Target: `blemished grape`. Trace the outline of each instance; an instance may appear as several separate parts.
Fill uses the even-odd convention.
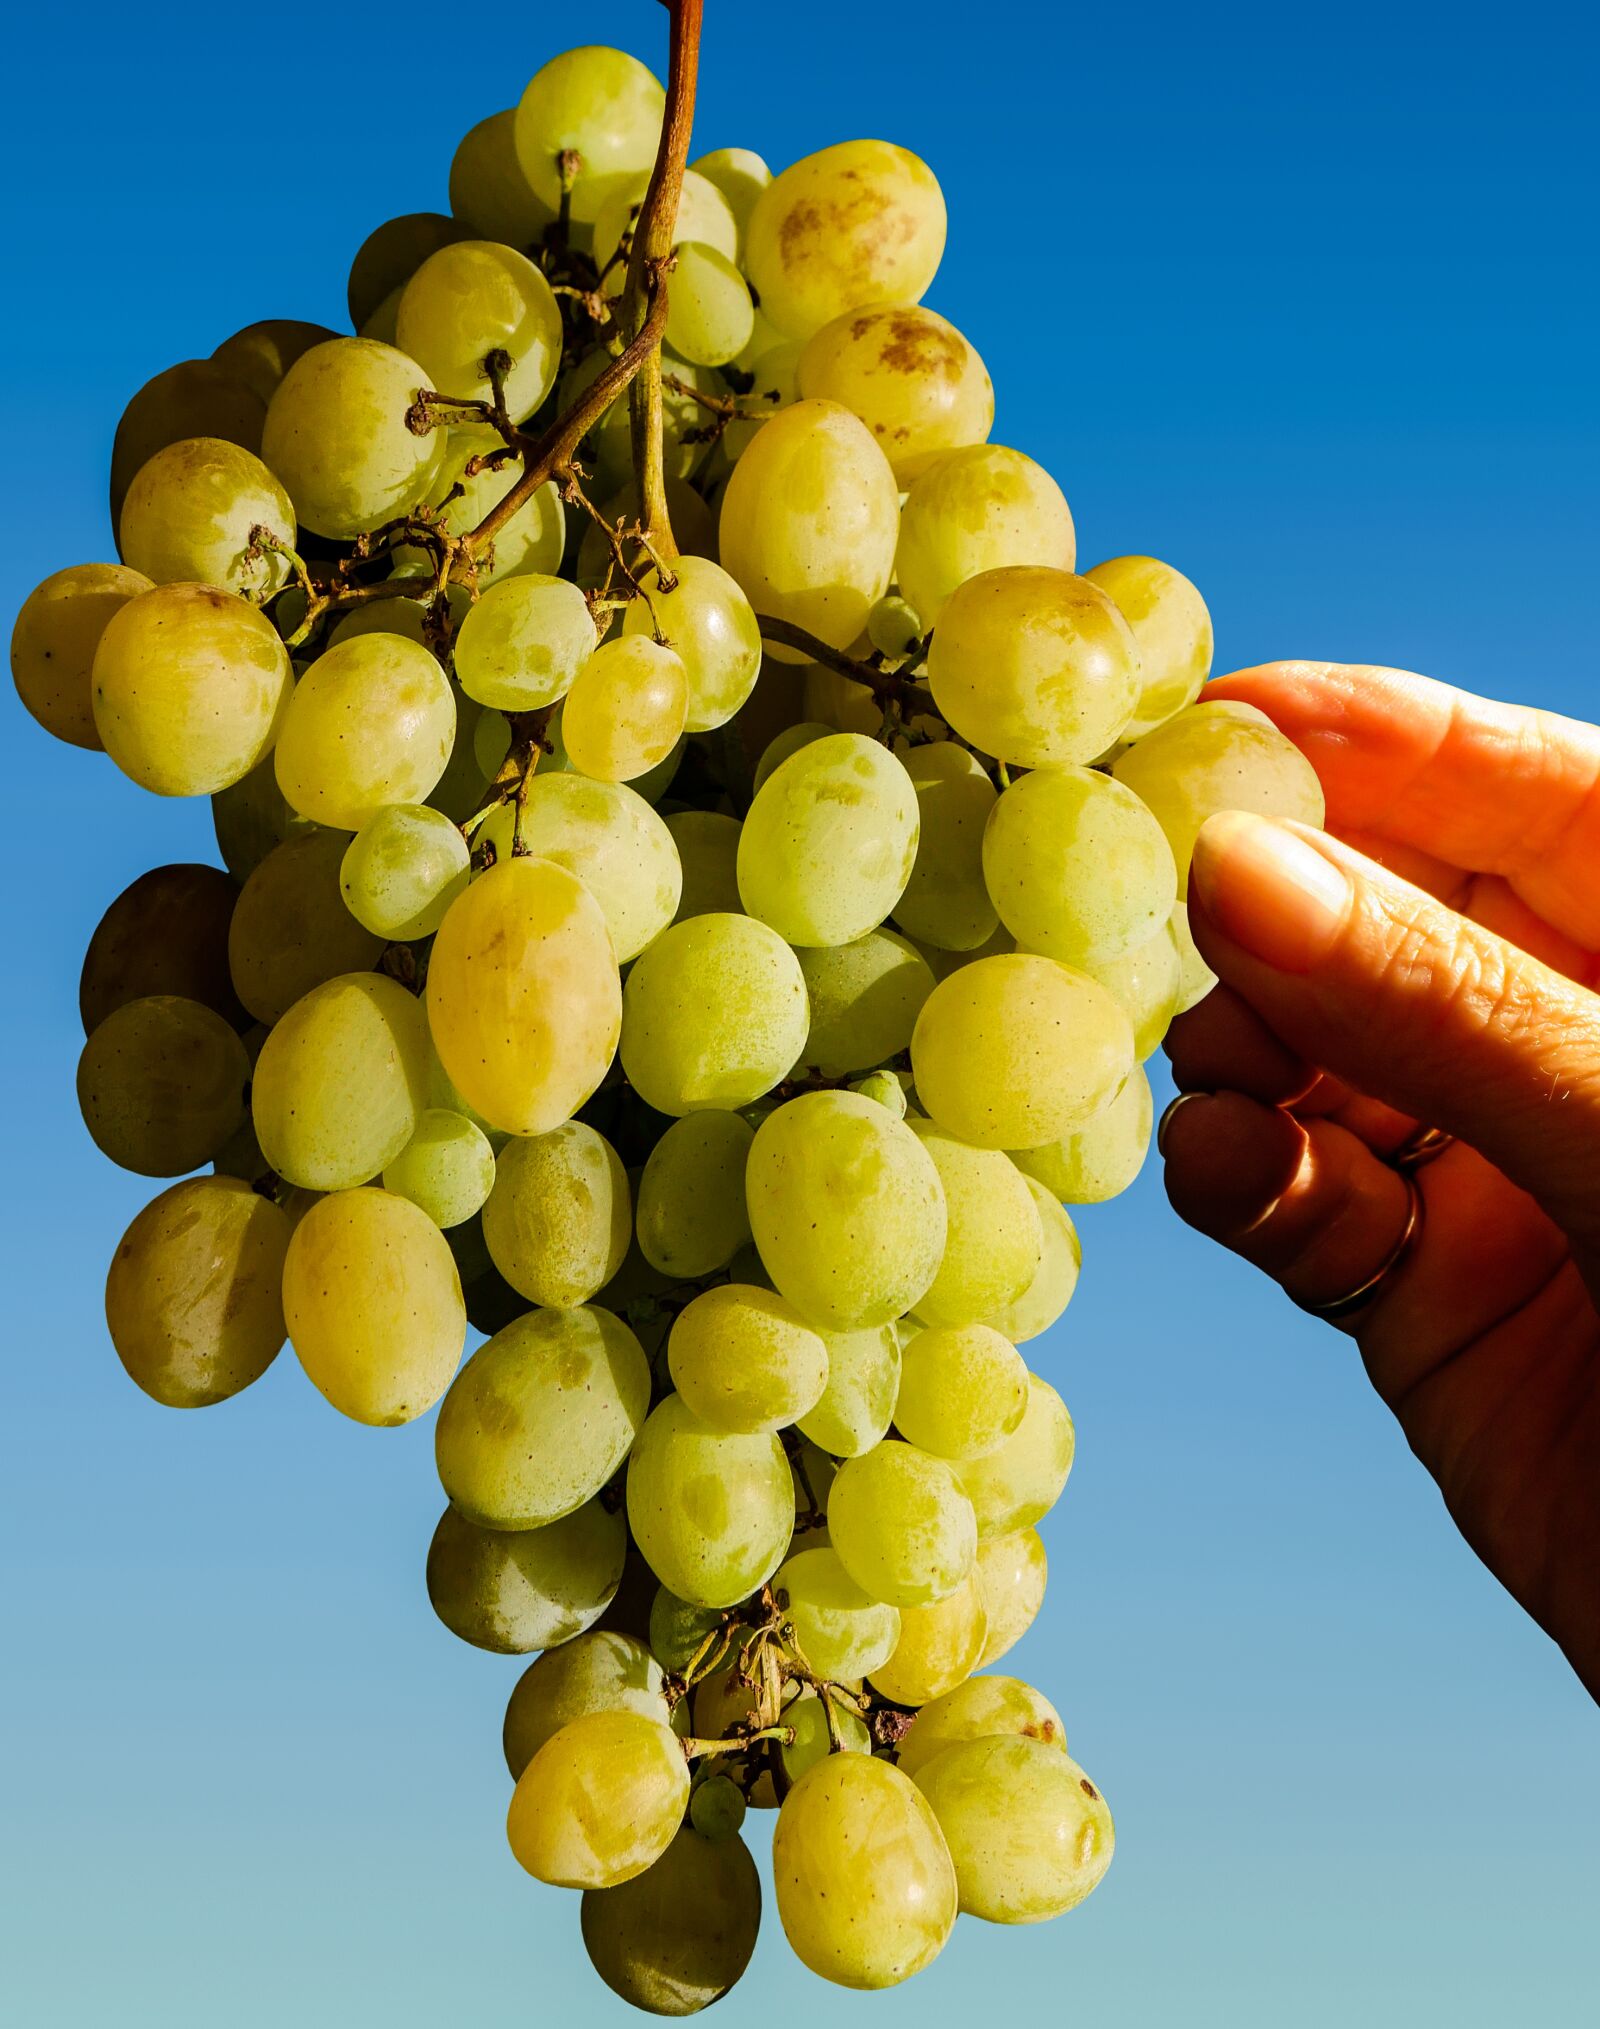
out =
[[[546,278],[523,252],[488,240],[460,240],[430,255],[405,284],[396,311],[396,342],[401,352],[421,365],[429,387],[456,400],[488,400],[492,391],[486,360],[498,351],[511,362],[500,385],[507,412],[514,424],[523,421],[539,407],[554,384],[561,357],[562,329],[558,305]],[[485,426],[481,431],[487,442],[499,441]]]
[[[340,888],[349,912],[366,930],[383,939],[413,940],[432,935],[456,896],[466,888],[470,872],[470,852],[460,830],[443,813],[419,804],[397,803],[382,806],[367,818],[341,860]]]
[[[167,1407],[194,1408],[228,1399],[258,1379],[277,1355],[286,1337],[280,1285],[291,1225],[281,1208],[233,1177],[191,1177],[163,1192],[136,1216],[119,1243],[107,1279],[105,1297],[108,1330],[125,1370],[144,1392]]]
[[[946,1245],[936,1278],[915,1306],[919,1321],[931,1326],[961,1326],[983,1318],[1017,1300],[1031,1284],[1042,1257],[1043,1239],[1038,1215],[1025,1180],[1009,1158],[997,1151],[974,1147],[920,1118],[909,1123],[939,1172],[947,1209]]]
[[[562,1309],[589,1302],[620,1270],[632,1231],[631,1201],[627,1177],[613,1147],[593,1128],[574,1119],[539,1136],[513,1138],[500,1150],[493,1189],[483,1211],[483,1232],[492,1260],[509,1284],[532,1303]]]
[[[773,1590],[786,1601],[785,1612],[810,1668],[833,1681],[863,1678],[887,1661],[900,1637],[901,1613],[896,1606],[872,1599],[850,1576],[832,1548],[810,1548],[791,1555],[773,1576]]]
[[[1142,1065],[1161,1044],[1183,994],[1183,976],[1177,941],[1170,915],[1155,935],[1114,959],[1079,963],[1077,967],[1106,987],[1125,1009],[1133,1025],[1136,1060]]]
[[[348,278],[347,299],[351,325],[358,330],[367,325],[386,301],[396,300],[404,285],[430,255],[465,236],[460,222],[441,213],[408,213],[384,221],[367,236],[354,257]]]
[[[274,756],[278,782],[289,804],[300,813],[338,830],[357,831],[387,804],[421,804],[439,781],[453,748],[456,729],[455,696],[440,664],[426,649],[398,634],[378,632],[350,638],[324,652],[302,676],[286,709]]]
[[[116,1009],[90,1033],[79,1059],[76,1089],[84,1121],[98,1148],[120,1167],[151,1177],[177,1177],[212,1159],[243,1120],[251,1065],[237,1031],[212,1008],[172,995],[156,995],[130,1001]]]
[[[842,1465],[831,1487],[828,1510],[830,1536],[846,1570],[868,1596],[904,1608],[930,1605],[956,1591],[973,1567],[977,1538],[973,1505],[949,1463],[892,1438]]]
[[[1140,653],[1141,685],[1138,703],[1124,737],[1137,739],[1197,700],[1210,671],[1213,652],[1213,629],[1208,609],[1194,584],[1171,566],[1146,556],[1122,556],[1095,566],[1084,574],[1110,596],[1130,626]]]
[[[1066,1732],[1059,1713],[1046,1697],[1018,1678],[1000,1675],[970,1677],[959,1686],[924,1704],[897,1747],[897,1761],[903,1772],[914,1777],[946,1748],[961,1742],[1003,1735],[1031,1739],[1066,1754]]]
[[[534,191],[517,157],[514,108],[492,114],[472,127],[458,145],[450,166],[448,189],[452,214],[472,233],[525,251],[543,236],[556,217],[555,207],[544,202]]]
[[[116,527],[129,485],[140,468],[168,443],[199,436],[218,437],[256,453],[261,448],[266,401],[247,376],[216,360],[189,360],[167,368],[148,381],[130,400],[117,426],[111,457],[110,500],[112,527]]]
[[[774,1431],[796,1421],[817,1403],[828,1381],[828,1354],[822,1338],[776,1293],[731,1282],[703,1292],[688,1303],[674,1321],[668,1341],[669,1369],[674,1387],[689,1410],[711,1429],[735,1432]]]
[[[984,1320],[1016,1345],[1040,1335],[1063,1314],[1075,1289],[1081,1265],[1081,1245],[1069,1214],[1051,1192],[1034,1177],[1027,1178],[1040,1221],[1042,1248],[1040,1265],[1026,1291],[1010,1305]]]
[[[515,112],[514,134],[517,155],[533,192],[555,213],[562,197],[562,156],[576,157],[570,185],[570,210],[573,221],[591,225],[612,190],[649,169],[655,156],[665,105],[664,89],[650,71],[630,55],[609,47],[587,46],[565,52],[544,65],[528,85]]]
[[[174,995],[210,1007],[232,1025],[243,1029],[248,1019],[234,992],[227,965],[227,936],[239,891],[225,873],[214,867],[189,863],[157,867],[138,877],[110,904],[91,937],[80,974],[79,1007],[86,1036],[118,1008],[149,995]]]
[[[663,1690],[663,1668],[643,1642],[619,1632],[592,1630],[540,1656],[519,1678],[506,1708],[502,1742],[510,1775],[515,1782],[538,1749],[570,1720],[589,1712],[627,1710],[669,1724],[670,1710]]]
[[[1060,1141],[1035,1150],[1019,1152],[1015,1158],[1018,1167],[1047,1186],[1053,1195],[1065,1204],[1081,1205],[1105,1202],[1128,1188],[1138,1175],[1150,1145],[1153,1122],[1153,1099],[1148,1077],[1137,1065],[1118,1095],[1078,1130]]]
[[[97,751],[103,743],[94,718],[91,678],[94,655],[109,619],[131,600],[153,588],[151,580],[136,570],[117,564],[84,564],[63,569],[46,578],[27,598],[17,616],[11,639],[11,667],[18,695],[36,721],[63,742]]]
[[[899,1641],[891,1657],[871,1674],[874,1688],[897,1703],[917,1707],[943,1695],[965,1681],[977,1666],[987,1639],[987,1621],[981,1582],[974,1567],[956,1589],[931,1605],[904,1608]]]
[[[556,1647],[587,1631],[602,1616],[617,1591],[624,1565],[627,1533],[621,1517],[597,1501],[592,1501],[545,1527],[520,1531],[480,1528],[449,1506],[441,1517],[427,1556],[426,1580],[430,1601],[443,1624],[463,1641],[498,1654],[522,1654]]]
[[[270,401],[261,440],[261,457],[285,487],[303,525],[320,535],[346,541],[423,501],[442,450],[442,431],[418,436],[407,427],[406,415],[429,380],[424,369],[404,352],[371,338],[339,338],[311,348],[291,367]]]
[[[1029,1923],[1056,1916],[1080,1904],[1101,1880],[1112,1858],[1114,1835],[1111,1815],[1102,1796],[1081,1769],[1062,1750],[1037,1739],[1004,1734],[952,1744],[919,1770],[916,1780],[941,1828],[954,1864],[961,1911],[998,1923]]]
[[[650,1395],[649,1364],[636,1338],[620,1319],[596,1307],[533,1311],[514,1321],[474,1353],[450,1388],[437,1420],[435,1450],[441,1481],[455,1508],[469,1519],[489,1528],[521,1531],[555,1522],[596,1496],[621,1466],[644,1423]]]
[[[382,952],[383,938],[360,923],[345,904],[341,882],[342,866],[351,842],[345,833],[315,827],[301,829],[265,855],[246,881],[228,925],[227,954],[233,985],[246,1010],[259,1021],[275,1023],[303,996],[329,979],[372,966]]]
[[[753,1953],[760,1921],[761,1893],[756,1864],[737,1835],[714,1841],[687,1827],[679,1831],[665,1853],[643,1873],[617,1887],[587,1890],[582,1897],[581,1922],[584,1946],[599,1978],[625,2001],[652,2014],[673,2017],[695,2014],[724,1996],[743,1974]]]
[[[595,627],[586,601],[575,584],[537,572],[502,579],[483,593],[463,621],[455,646],[455,670],[464,691],[482,704],[504,711],[538,710],[561,700],[596,649]]]
[[[1028,1401],[1028,1369],[1010,1342],[982,1322],[959,1326],[935,1327],[919,1332],[901,1350],[902,1371],[894,1418],[896,1427],[909,1442],[948,1460],[974,1459],[994,1450],[1021,1425]]]
[[[637,779],[666,759],[684,733],[688,706],[687,671],[679,655],[644,634],[620,636],[595,650],[567,692],[562,718],[563,739],[571,764],[581,773],[603,780],[621,782]]]
[[[409,1142],[382,1171],[383,1188],[416,1204],[441,1229],[459,1225],[483,1207],[494,1184],[496,1169],[494,1150],[480,1128],[464,1115],[440,1108],[422,1110]]]
[[[1047,1552],[1036,1528],[1031,1527],[980,1539],[975,1567],[983,1590],[988,1633],[978,1668],[985,1669],[1014,1647],[1035,1621],[1043,1602],[1048,1570]]]
[[[363,1424],[396,1425],[417,1418],[442,1397],[464,1349],[466,1320],[460,1283],[452,1255],[439,1229],[416,1205],[384,1189],[338,1190],[314,1202],[294,1228],[284,1266],[283,1303],[289,1338],[308,1377],[337,1410]]]
[[[706,914],[738,914],[742,909],[736,873],[738,842],[742,827],[738,818],[716,811],[690,810],[675,812],[664,820],[678,850],[682,874],[682,890],[674,921]]]
[[[954,741],[939,741],[913,746],[900,755],[918,801],[920,835],[911,874],[893,912],[895,923],[908,936],[941,949],[970,952],[995,933],[998,917],[984,880],[983,845],[985,826],[996,803],[997,790],[975,755]]]
[[[660,591],[653,566],[640,580],[647,597],[630,602],[622,619],[624,636],[646,633],[656,627],[684,664],[688,689],[686,729],[693,734],[715,729],[734,717],[750,696],[761,668],[761,637],[749,599],[728,572],[707,558],[691,555],[678,558],[671,569],[677,585],[670,591]]]
[[[718,1110],[693,1113],[676,1120],[660,1137],[645,1164],[638,1188],[636,1224],[639,1247],[648,1263],[665,1275],[692,1281],[725,1267],[752,1238],[745,1192],[746,1165],[755,1130],[737,1113]]]
[[[293,545],[296,517],[287,492],[257,456],[223,439],[202,437],[181,440],[159,451],[135,474],[119,518],[119,547],[128,565],[158,584],[185,582],[203,583],[259,598],[272,594],[287,581],[288,560],[255,544],[252,530],[263,526],[280,544]]]
[[[1057,1501],[1071,1471],[1075,1442],[1073,1422],[1058,1392],[1036,1375],[1030,1375],[1027,1407],[1019,1425],[995,1450],[955,1467],[959,1485],[970,1500],[980,1535],[1008,1534],[1038,1522]]]
[[[701,1422],[678,1396],[670,1395],[650,1415],[634,1445],[627,1476],[627,1514],[634,1539],[658,1579],[681,1599],[706,1607],[728,1607],[747,1596],[774,1574],[788,1546],[793,1524],[793,1486],[781,1443],[772,1433],[734,1434],[716,1431]]]
[[[895,1985],[921,1970],[943,1949],[957,1914],[956,1877],[948,1846],[931,1809],[914,1784],[890,1763],[865,1754],[838,1754],[816,1763],[792,1788],[780,1811],[772,1848],[776,1898],[783,1929],[798,1957],[815,1973],[842,1986],[867,1990]]]
[[[825,1452],[841,1459],[860,1455],[879,1442],[889,1428],[899,1387],[901,1355],[894,1327],[886,1324],[854,1331],[822,1331],[829,1362],[827,1386],[813,1407],[797,1420],[801,1432]]]
[[[895,571],[899,587],[927,629],[937,627],[949,597],[970,578],[998,569],[1030,565],[1071,573],[1077,556],[1073,518],[1059,487],[1046,471],[1023,453],[998,445],[977,445],[941,458],[912,484],[901,517]]]
[[[828,399],[848,408],[867,425],[887,455],[897,480],[904,486],[949,450],[984,442],[993,423],[994,390],[980,356],[959,331],[938,314],[916,305],[899,304],[867,310],[852,309],[811,336],[800,355],[797,378],[801,397]]]
[[[747,916],[717,913],[696,916],[667,928],[635,962],[624,991],[621,1054],[624,1073],[641,1098],[659,1112],[681,1116],[705,1109],[733,1110],[757,1100],[789,1071],[803,1051],[808,1019],[805,983],[796,957],[777,932]],[[705,991],[709,979],[718,982],[715,997]]]
[[[875,930],[847,944],[802,949],[797,953],[807,992],[811,1019],[802,1060],[829,1078],[869,1068],[901,1053],[909,1044],[917,1014],[936,983],[929,966],[911,944],[888,930]]]
[[[668,826],[636,791],[624,784],[598,781],[574,773],[539,773],[528,786],[521,813],[521,840],[528,853],[567,869],[581,880],[602,908],[619,963],[628,963],[648,947],[672,921],[680,899],[682,874],[678,853]]]

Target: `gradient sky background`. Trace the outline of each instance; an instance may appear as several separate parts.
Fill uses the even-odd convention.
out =
[[[950,201],[950,251],[929,299],[978,343],[1000,395],[995,436],[1044,460],[1075,506],[1084,561],[1133,549],[1169,557],[1207,592],[1224,668],[1287,654],[1388,662],[1587,716],[1595,713],[1595,321],[1592,17],[1573,8],[1187,6],[1159,0],[1130,16],[1019,3],[909,5],[709,6],[697,148],[747,143],[777,164],[860,133],[903,140],[934,164]],[[10,910],[4,997],[7,1398],[0,1433],[8,1658],[0,1691],[0,2006],[19,2029],[346,2029],[623,2020],[582,1956],[575,1899],[530,1884],[505,1850],[499,1710],[519,1667],[454,1643],[427,1608],[421,1565],[438,1506],[429,1427],[366,1432],[327,1412],[288,1355],[244,1398],[196,1417],[159,1410],[125,1381],[102,1330],[102,1267],[149,1188],[96,1156],[73,1104],[78,957],[104,904],[150,863],[213,856],[206,806],[161,803],[37,730],[7,691],[0,754]],[[1010,1663],[1049,1691],[1118,1818],[1117,1864],[1090,1904],[1057,1925],[1010,1933],[965,1922],[935,1969],[882,1998],[824,1989],[790,1959],[770,1907],[756,1964],[730,2003],[781,2029],[818,2019],[935,2029],[985,2013],[1119,2029],[1478,2029],[1594,2023],[1600,1864],[1600,1717],[1554,1651],[1464,1549],[1343,1341],[1177,1224],[1151,1171],[1122,1202],[1082,1218],[1087,1268],[1068,1318],[1032,1351],[1077,1415],[1080,1463],[1046,1531],[1054,1577],[1043,1621]],[[442,204],[453,142],[568,42],[612,39],[663,66],[666,17],[648,0],[455,12],[433,32],[421,12],[48,9],[8,30],[9,105],[1,136],[13,310],[0,328],[8,471],[3,610],[58,566],[109,555],[104,468],[119,408],[146,376],[264,314],[340,321],[348,258],[382,216]]]

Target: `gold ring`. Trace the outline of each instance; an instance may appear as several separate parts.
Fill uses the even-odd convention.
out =
[[[1389,1166],[1404,1174],[1417,1170],[1439,1157],[1455,1144],[1456,1136],[1441,1129],[1419,1125],[1406,1140],[1385,1159]]]
[[[1375,1300],[1385,1285],[1403,1265],[1418,1240],[1424,1224],[1424,1206],[1419,1184],[1409,1169],[1399,1171],[1408,1195],[1407,1213],[1401,1232],[1386,1258],[1374,1272],[1346,1294],[1327,1302],[1315,1302],[1292,1297],[1299,1308],[1325,1321],[1338,1322],[1346,1320]]]

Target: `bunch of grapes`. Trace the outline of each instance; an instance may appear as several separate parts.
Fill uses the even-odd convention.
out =
[[[392,219],[360,248],[349,280],[353,335],[270,321],[160,375],[132,399],[111,456],[120,562],[63,569],[26,601],[12,644],[17,687],[39,721],[162,796],[210,797],[224,866],[161,866],[112,902],[85,957],[79,1103],[96,1144],[125,1169],[174,1181],[132,1221],[109,1269],[109,1333],[128,1374],[159,1403],[193,1408],[237,1395],[289,1344],[322,1396],[360,1423],[395,1426],[433,1410],[445,1509],[427,1558],[427,1591],[446,1628],[489,1652],[535,1654],[506,1711],[510,1847],[532,1876],[582,1891],[582,1937],[601,1977],[641,2008],[687,2014],[728,1990],[751,1956],[761,1904],[745,1813],[771,1808],[781,1925],[807,1967],[855,1988],[898,1983],[938,1954],[958,1914],[1029,1923],[1080,1903],[1110,1863],[1113,1822],[1044,1694],[992,1669],[1039,1613],[1047,1564],[1037,1526],[1067,1482],[1075,1435],[1060,1394],[1018,1352],[1062,1315],[1080,1270],[1071,1207],[1107,1200],[1135,1177],[1152,1129],[1145,1058],[1209,984],[1180,904],[1196,829],[1225,806],[1321,820],[1310,768],[1257,712],[1200,699],[1212,629],[1196,588],[1163,562],[1121,556],[1078,575],[1073,518],[1049,474],[990,436],[993,390],[973,345],[921,302],[944,248],[942,194],[915,154],[875,140],[830,147],[777,174],[738,148],[684,166],[699,10],[676,6],[670,90],[617,50],[572,50],[463,140],[450,172],[451,215]]]

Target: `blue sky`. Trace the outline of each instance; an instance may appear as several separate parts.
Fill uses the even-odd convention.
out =
[[[934,164],[950,201],[950,251],[929,298],[980,346],[999,391],[995,436],[1044,460],[1073,502],[1085,561],[1133,549],[1169,557],[1211,600],[1223,668],[1286,654],[1388,662],[1581,715],[1596,712],[1594,321],[1593,19],[1570,9],[1186,7],[1156,0],[1132,17],[995,1],[973,41],[971,8],[711,6],[697,146],[754,145],[775,164],[858,133],[903,140]],[[0,1997],[21,2029],[407,2029],[446,2022],[622,2020],[582,1957],[575,1900],[527,1882],[503,1846],[499,1711],[517,1669],[452,1643],[426,1607],[421,1564],[437,1508],[429,1431],[366,1432],[329,1413],[288,1356],[246,1397],[196,1417],[158,1411],[123,1379],[100,1322],[103,1263],[148,1189],[95,1155],[73,1104],[78,958],[104,904],[148,864],[212,853],[205,806],[161,804],[38,732],[9,695],[2,701],[8,992],[0,996],[9,1388],[0,1433],[8,1665],[0,1686]],[[1118,1817],[1119,1857],[1093,1901],[1057,1925],[1011,1933],[965,1923],[937,1967],[888,1997],[826,1991],[789,1959],[772,1912],[745,1988],[770,2023],[961,2024],[1001,1993],[1014,2020],[1092,2019],[1100,2029],[1470,2029],[1594,2022],[1593,1915],[1600,1886],[1600,1721],[1559,1657],[1466,1552],[1342,1341],[1175,1223],[1153,1171],[1118,1205],[1084,1215],[1085,1278],[1067,1318],[1032,1354],[1077,1416],[1080,1462],[1047,1531],[1053,1585],[1015,1667],[1047,1689]],[[7,614],[49,569],[109,554],[104,465],[120,406],[146,376],[264,314],[339,321],[349,255],[383,215],[442,204],[453,142],[568,41],[607,38],[661,62],[665,16],[648,0],[521,10],[487,30],[345,9],[307,19],[237,8],[34,15],[9,31],[11,102],[1,135],[13,309],[4,323]]]

